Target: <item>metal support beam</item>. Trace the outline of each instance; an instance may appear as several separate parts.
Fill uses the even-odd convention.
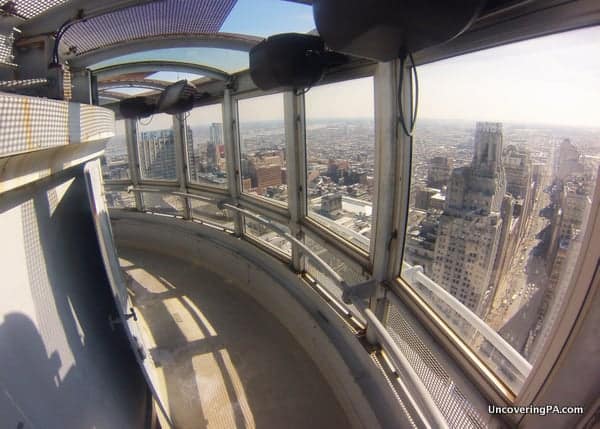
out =
[[[185,33],[183,34],[167,34],[159,36],[146,37],[139,39],[122,41],[106,46],[101,47],[85,53],[79,54],[67,52],[63,52],[61,56],[61,61],[68,61],[72,67],[86,67],[118,56],[156,49],[179,48],[187,48],[198,47],[237,50],[247,52],[257,44],[263,40],[263,38],[239,34],[222,33],[194,34]]]
[[[375,161],[376,181],[375,185],[373,226],[375,233],[372,237],[370,245],[370,252],[373,269],[372,274],[376,284],[370,305],[371,309],[380,320],[384,321],[387,304],[385,293],[382,283],[387,280],[389,271],[388,267],[391,261],[391,249],[398,232],[393,222],[393,216],[396,202],[394,198],[396,187],[398,140],[397,78],[398,62],[378,63],[374,77],[375,119]]]
[[[140,170],[137,140],[137,121],[132,119],[125,119],[126,141],[127,151],[128,157],[129,173],[131,181],[134,187],[140,186]],[[136,193],[135,196],[136,209],[139,211],[144,211],[143,201],[140,193]]]
[[[85,69],[79,70],[71,70],[72,92],[72,97],[71,101],[81,103],[88,104],[92,104],[92,89],[91,76],[89,70]]]
[[[175,149],[176,163],[177,178],[179,185],[180,192],[187,193],[187,173],[188,167],[186,162],[187,156],[187,139],[185,114],[181,113],[180,114],[172,115],[173,119],[173,129]],[[182,197],[183,203],[183,215],[184,219],[191,219],[191,203],[188,198]]]
[[[298,96],[292,91],[286,91],[284,95],[284,120],[286,147],[286,164],[287,174],[288,208],[290,215],[290,230],[293,236],[302,241],[303,237],[300,224],[306,213],[306,197],[305,150],[304,101],[303,96]],[[297,272],[304,272],[304,263],[300,249],[293,244],[292,249],[292,267]]]
[[[412,152],[412,137],[405,134],[401,126],[397,125],[397,135],[395,159],[396,173],[393,198],[395,202],[392,220],[394,228],[397,232],[396,237],[391,243],[390,250],[390,258],[387,265],[386,278],[391,281],[401,274],[408,214],[410,195]],[[404,82],[402,82],[402,100],[403,110],[407,121],[410,122],[410,117],[413,107],[413,79],[412,68],[406,61],[404,72]],[[399,61],[396,61],[394,71],[396,77],[400,66]],[[394,86],[394,94],[397,94],[397,82]],[[393,106],[398,106],[396,99]],[[393,77],[395,83],[397,78]]]
[[[127,80],[121,80],[109,81],[97,82],[97,87],[99,91],[103,91],[118,88],[139,88],[151,90],[156,90],[161,91],[168,87],[170,83],[162,81],[143,79],[135,80],[129,79]]]
[[[196,74],[222,81],[227,81],[231,76],[222,70],[209,66],[186,62],[178,61],[162,61],[150,60],[148,61],[137,61],[107,66],[93,70],[93,74],[100,80],[106,80],[113,77],[128,74],[146,72],[151,73],[165,71]]]
[[[222,113],[223,119],[223,137],[224,141],[227,166],[228,188],[232,201],[237,202],[241,194],[240,157],[238,140],[237,111],[230,89],[226,88],[223,95]],[[243,231],[242,218],[238,212],[235,212],[235,232],[236,236],[241,236]]]

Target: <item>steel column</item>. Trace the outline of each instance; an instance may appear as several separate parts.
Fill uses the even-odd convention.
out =
[[[180,192],[187,192],[188,177],[187,176],[188,169],[187,160],[187,147],[186,118],[184,113],[173,115],[173,128],[176,162],[177,178],[179,185]],[[184,206],[183,215],[184,219],[191,219],[191,203],[188,198],[183,198]]]
[[[241,192],[240,156],[238,143],[239,137],[237,119],[237,107],[232,97],[230,88],[225,88],[223,96],[222,112],[223,120],[223,135],[227,165],[228,188],[232,201],[238,202]],[[242,218],[237,211],[234,216],[235,226],[235,236],[241,236],[243,231]]]
[[[125,119],[126,141],[128,160],[130,178],[133,185],[135,187],[139,186],[140,182],[140,168],[138,151],[137,140],[137,121],[132,119]],[[144,210],[142,198],[141,194],[137,193],[135,195],[136,208],[139,212]]]
[[[373,213],[373,226],[375,233],[372,237],[370,245],[370,252],[373,269],[372,275],[376,283],[374,293],[371,298],[370,308],[381,321],[385,321],[387,306],[386,292],[382,283],[390,279],[392,270],[390,268],[398,254],[393,250],[397,245],[398,237],[403,236],[404,231],[399,230],[396,223],[398,207],[401,203],[398,199],[398,191],[400,172],[399,156],[400,148],[405,142],[400,133],[398,125],[398,102],[397,98],[399,61],[378,64],[374,77],[375,117],[375,162],[376,180]],[[410,104],[410,90],[409,79],[405,79],[405,85],[403,89],[403,98],[407,98]],[[375,338],[367,327],[368,340],[374,342]]]
[[[301,221],[306,214],[306,175],[305,152],[304,100],[302,96],[298,96],[292,91],[286,91],[284,95],[284,120],[286,147],[286,164],[287,174],[288,208],[290,215],[290,221],[289,225],[292,235],[303,242],[303,235],[300,225]],[[304,262],[301,249],[293,242],[292,249],[292,267],[297,272],[304,272]]]

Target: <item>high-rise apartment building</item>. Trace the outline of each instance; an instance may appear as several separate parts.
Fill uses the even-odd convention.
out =
[[[581,161],[581,153],[577,147],[568,139],[564,139],[559,146],[558,154],[555,154],[555,175],[559,180],[563,180],[572,174],[582,172],[583,168],[583,165]]]
[[[453,162],[450,158],[446,157],[439,157],[439,156],[431,159],[429,163],[429,167],[427,177],[427,186],[432,188],[436,188],[440,189],[447,185],[452,171],[453,166]]]
[[[530,154],[528,150],[511,145],[505,148],[503,162],[505,173],[507,186],[506,191],[516,198],[521,199],[525,198],[531,185],[532,173]]]
[[[471,310],[482,315],[492,299],[493,292],[490,288],[498,249],[500,245],[503,221],[501,215],[501,210],[506,190],[506,183],[504,169],[502,163],[502,124],[497,123],[480,122],[476,124],[474,153],[471,165],[452,170],[448,186],[446,203],[444,211],[439,220],[438,235],[435,246],[432,278]]]
[[[162,130],[141,132],[139,147],[140,166],[142,177],[153,179],[174,179],[177,177],[176,170],[176,163],[173,129],[166,129]]]
[[[210,126],[209,130],[210,136],[210,143],[214,144],[214,145],[218,146],[223,144],[223,128],[222,123],[212,123]]]

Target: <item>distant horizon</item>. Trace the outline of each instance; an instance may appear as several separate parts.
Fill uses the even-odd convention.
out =
[[[508,121],[484,119],[451,118],[435,117],[417,117],[416,125],[417,129],[420,121],[430,121],[466,123],[471,123],[474,125],[478,122],[497,122],[513,126],[518,125],[540,127],[546,127],[580,129],[600,132],[600,125],[596,126],[584,125],[560,124],[544,122],[524,121]],[[316,121],[320,122],[325,121],[366,121],[373,120],[373,118],[364,116],[358,116],[354,117],[323,117],[307,119],[307,122],[312,121]],[[272,123],[278,122],[283,123],[281,119],[258,119],[256,120],[246,121],[240,122],[245,124]],[[158,124],[153,121],[145,127],[144,131],[151,131],[155,130],[168,129],[171,125],[166,123],[162,126],[155,128],[150,126]],[[209,127],[209,124],[202,124],[196,125],[192,122],[188,122],[189,127]],[[222,123],[222,121],[215,120],[216,123]],[[157,121],[162,123],[164,121]]]

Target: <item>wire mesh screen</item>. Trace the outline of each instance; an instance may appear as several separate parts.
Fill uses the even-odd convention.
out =
[[[12,92],[34,87],[39,87],[47,85],[47,78],[33,78],[35,79],[12,80],[0,81],[0,90],[6,92]]]
[[[68,103],[46,99],[8,94],[0,94],[0,157],[14,154],[69,144]]]
[[[25,19],[30,19],[58,5],[66,3],[71,0],[12,0],[11,3],[10,13]],[[3,2],[4,6],[9,2]]]
[[[394,304],[390,304],[388,314],[386,326],[388,331],[427,389],[438,407],[446,419],[450,427],[483,429],[488,427],[489,415],[485,414],[468,399],[431,348],[422,341],[422,332],[417,332],[417,323],[406,308],[400,308]]]
[[[95,106],[81,104],[80,123],[81,141],[84,142],[113,137],[115,133],[115,116],[113,111]]]
[[[61,50],[74,52],[78,55],[92,50],[109,46],[124,41],[129,41],[148,37],[175,34],[217,33],[235,4],[237,0],[163,0],[126,8],[95,17],[72,25],[65,33],[61,40]]]

